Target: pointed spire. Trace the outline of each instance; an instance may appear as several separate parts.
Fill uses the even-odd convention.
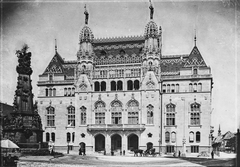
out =
[[[57,40],[55,38],[55,53],[57,53]]]
[[[218,136],[222,135],[221,134],[220,123],[219,125]]]
[[[154,9],[152,5],[151,0],[149,0],[150,4],[149,8],[150,10],[150,18],[152,21],[153,17]]]
[[[196,47],[197,36],[196,38],[196,30],[195,28],[195,32],[194,43]]]
[[[84,7],[85,9],[85,13],[84,11],[85,17],[85,24],[87,25],[88,24],[88,20],[89,14],[86,8],[86,3]]]

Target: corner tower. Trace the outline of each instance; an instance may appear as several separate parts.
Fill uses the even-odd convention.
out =
[[[160,26],[158,32],[158,27],[156,23],[154,22],[153,18],[154,8],[151,3],[151,0],[150,3],[150,7],[149,5],[150,13],[150,20],[147,24],[145,28],[145,32],[144,35],[145,41],[144,48],[142,54],[142,58],[143,76],[144,74],[144,77],[148,70],[149,71],[153,71],[158,79],[160,78],[160,60],[161,56],[162,40],[162,30]]]
[[[86,4],[85,7],[85,13],[84,11],[85,17],[85,24],[80,33],[79,40],[79,49],[77,53],[77,58],[76,77],[76,81],[75,86],[78,88],[75,90],[80,91],[91,90],[91,84],[93,68],[93,63],[94,55],[93,48],[92,44],[94,39],[94,36],[91,30],[88,25],[88,22],[89,14],[86,8]]]

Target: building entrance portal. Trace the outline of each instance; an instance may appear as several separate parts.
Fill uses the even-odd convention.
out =
[[[128,150],[138,149],[139,141],[138,136],[134,134],[132,134],[128,136]]]
[[[95,136],[95,150],[96,152],[100,151],[104,151],[105,149],[105,137],[101,134],[99,134]]]
[[[120,135],[118,134],[116,134],[112,136],[111,139],[111,150],[114,151],[121,150],[122,146],[122,139]]]

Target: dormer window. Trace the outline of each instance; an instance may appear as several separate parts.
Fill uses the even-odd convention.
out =
[[[120,55],[124,55],[125,53],[125,52],[122,48],[120,51]]]
[[[52,81],[53,79],[53,75],[51,73],[49,76],[49,81]]]
[[[198,73],[197,69],[193,69],[193,75],[197,75]]]

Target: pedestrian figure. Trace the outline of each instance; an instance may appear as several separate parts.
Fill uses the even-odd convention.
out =
[[[213,160],[214,158],[214,152],[212,150],[211,154]]]
[[[125,150],[123,150],[123,155],[125,155]]]
[[[80,147],[79,150],[79,155],[82,155],[82,152]]]
[[[180,159],[181,153],[179,149],[179,154],[178,156]]]
[[[120,155],[122,155],[122,151],[120,151]]]

